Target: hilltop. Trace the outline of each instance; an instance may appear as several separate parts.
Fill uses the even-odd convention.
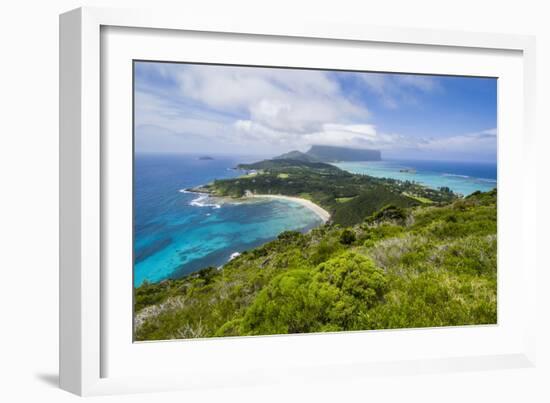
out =
[[[291,160],[309,162],[321,162],[320,160],[306,153],[301,152],[297,150],[294,150],[280,155],[273,158],[275,160],[281,160],[279,159],[287,160]]]
[[[354,148],[322,145],[312,145],[308,151],[304,153],[296,150],[289,152],[273,158],[274,159],[281,159],[302,161],[309,162],[328,162],[351,161],[381,161],[381,152],[378,150]]]
[[[313,145],[307,153],[310,156],[315,158],[320,161],[328,162],[349,161],[381,161],[381,152],[378,150],[354,148],[341,147],[321,145]]]

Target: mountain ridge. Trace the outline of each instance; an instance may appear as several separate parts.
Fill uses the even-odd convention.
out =
[[[306,153],[296,150],[294,150],[280,155],[273,158],[273,160],[278,160],[282,159],[287,160],[292,160],[308,162],[327,162],[350,161],[381,161],[381,150],[370,149],[352,148],[339,146],[319,145],[312,145]]]

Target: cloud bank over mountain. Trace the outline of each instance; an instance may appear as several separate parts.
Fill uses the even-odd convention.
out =
[[[430,159],[434,156],[459,159],[492,159],[496,152],[496,84],[483,79],[414,75],[269,68],[138,62],[135,66],[135,119],[136,151],[141,152],[196,152],[258,154],[275,154],[294,149],[305,150],[313,144],[381,149],[388,156]]]

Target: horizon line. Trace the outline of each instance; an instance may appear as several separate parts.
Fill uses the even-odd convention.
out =
[[[148,151],[134,150],[134,156],[141,155],[171,155],[194,156],[208,156],[231,157],[253,157],[271,159],[276,156],[280,155],[280,153],[271,153],[267,154],[257,153],[247,154],[249,153],[230,153],[203,151],[194,151],[190,152],[184,151]],[[384,158],[383,153],[380,161],[366,161],[369,162],[392,161],[394,160],[444,162],[453,162],[462,163],[466,162],[479,163],[491,163],[498,164],[498,158],[492,159],[456,159],[426,158],[406,156],[398,157],[393,156]],[[360,161],[340,161],[343,162],[362,162]],[[381,150],[375,150],[382,152]]]

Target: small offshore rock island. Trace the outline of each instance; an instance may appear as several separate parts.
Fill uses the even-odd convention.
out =
[[[496,323],[496,189],[486,192],[477,191],[465,197],[443,187],[436,189],[413,182],[352,173],[337,167],[335,163],[350,161],[380,161],[382,157],[379,150],[313,145],[307,152],[291,151],[272,158],[235,166],[243,174],[235,178],[219,179],[184,191],[203,194],[207,197],[243,201],[259,198],[281,198],[304,204],[322,218],[322,224],[306,233],[287,231],[268,243],[232,256],[222,267],[205,267],[181,278],[143,284],[135,289],[135,335],[138,340],[277,334]]]

